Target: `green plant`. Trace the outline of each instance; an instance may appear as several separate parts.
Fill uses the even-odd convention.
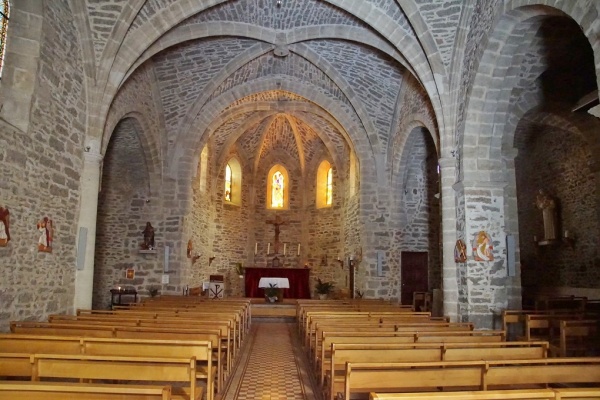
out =
[[[323,281],[319,278],[317,278],[317,282],[315,286],[316,292],[319,294],[329,294],[334,287],[334,283],[329,281]]]
[[[269,287],[265,288],[265,296],[269,298],[273,298],[278,296],[277,295],[279,294],[279,289],[276,284],[271,284],[273,283],[269,284]]]

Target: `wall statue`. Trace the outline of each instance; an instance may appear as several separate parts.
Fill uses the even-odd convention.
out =
[[[543,220],[544,228],[544,240],[550,240],[557,239],[557,220],[556,201],[543,190],[545,189],[540,189],[536,197],[536,207],[542,211]]]

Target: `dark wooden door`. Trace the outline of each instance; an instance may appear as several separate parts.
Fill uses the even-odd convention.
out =
[[[413,292],[428,292],[428,252],[401,252],[401,303],[407,305],[412,304]]]

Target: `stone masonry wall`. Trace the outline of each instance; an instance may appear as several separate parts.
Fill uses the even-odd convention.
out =
[[[600,259],[597,246],[600,235],[596,207],[596,182],[590,167],[592,160],[585,141],[575,133],[548,126],[535,126],[530,128],[531,140],[519,150],[516,165],[519,217],[519,227],[523,286],[532,287],[567,287],[596,288],[600,286]],[[543,223],[541,210],[535,208],[535,196],[541,187],[554,197],[559,205],[559,233],[569,229],[570,236],[577,238],[573,248],[562,242],[552,246],[537,246],[533,241],[535,235],[540,242],[543,236]]]
[[[0,248],[0,315],[0,331],[6,331],[10,320],[43,320],[51,313],[63,313],[71,311],[73,304],[76,250],[75,244],[79,203],[80,173],[82,167],[83,141],[85,126],[85,98],[79,42],[67,2],[45,4],[40,57],[30,118],[29,132],[21,132],[0,121],[0,206],[9,208],[11,223],[10,229],[11,237],[8,247]],[[35,224],[44,217],[50,218],[54,225],[53,253],[41,253],[37,251],[38,232]]]

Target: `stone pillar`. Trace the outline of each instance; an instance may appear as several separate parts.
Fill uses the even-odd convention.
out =
[[[467,314],[462,316],[462,320],[475,323],[476,328],[489,329],[501,329],[497,323],[501,322],[499,316],[502,310],[507,308],[508,297],[507,280],[505,216],[504,197],[506,182],[478,182],[469,181],[456,183],[455,188],[463,194],[465,220],[464,235],[468,253],[466,267],[461,277],[464,292],[459,298],[459,302]],[[472,243],[474,238],[480,231],[484,231],[491,237],[493,248],[493,261],[475,261]]]
[[[87,240],[85,250],[85,260],[83,270],[76,270],[74,305],[74,309],[82,308],[89,309],[92,307],[93,283],[94,277],[94,262],[96,230],[98,198],[100,179],[100,168],[103,157],[96,149],[90,149],[91,151],[84,153],[84,165],[81,180],[81,199],[78,226],[78,233],[80,228],[87,228]]]
[[[453,184],[455,179],[455,166],[456,160],[453,158],[442,158],[438,161],[440,168],[440,191],[441,197],[442,237],[442,259],[443,303],[444,316],[449,317],[452,322],[457,322],[459,318],[458,291],[458,283],[457,266],[454,260],[454,248],[456,241],[456,210],[455,193],[453,188]]]

